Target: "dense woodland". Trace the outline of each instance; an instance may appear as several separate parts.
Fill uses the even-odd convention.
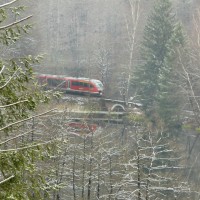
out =
[[[0,42],[1,48],[0,71],[0,199],[7,200],[32,200],[36,199],[67,200],[92,200],[96,199],[121,200],[184,200],[189,199],[200,200],[200,164],[199,160],[200,109],[199,92],[200,80],[199,56],[200,44],[200,4],[198,0],[108,0],[45,0],[41,1],[11,0],[1,0],[0,5]],[[115,99],[140,103],[141,107],[132,109],[125,105],[127,112],[121,123],[101,122],[89,121],[98,127],[95,129],[75,129],[69,125],[74,117],[74,110],[80,109],[90,114],[82,119],[82,124],[87,127],[89,115],[95,111],[101,111],[102,107],[94,98],[87,98],[82,102],[83,97],[75,96],[70,100],[64,101],[69,96],[54,90],[43,90],[36,80],[37,73],[43,73],[82,77],[96,78],[102,81],[105,87],[105,97]]]

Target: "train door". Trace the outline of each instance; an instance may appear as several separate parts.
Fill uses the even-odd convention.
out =
[[[84,83],[82,81],[78,81],[77,84],[77,91],[81,93],[84,93],[85,89],[84,88]]]
[[[71,83],[69,79],[67,82],[67,90],[70,90],[71,88]]]

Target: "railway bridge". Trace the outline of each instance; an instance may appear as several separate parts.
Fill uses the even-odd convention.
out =
[[[95,101],[99,106],[101,111],[121,112],[136,110],[136,109],[141,110],[142,105],[139,103],[132,102],[128,102],[121,100],[112,99],[104,98],[100,98],[89,96],[83,96],[69,95],[70,94],[63,96],[61,99],[62,102],[77,102],[77,104],[84,104],[89,101],[94,103]]]
[[[118,100],[103,98],[101,98],[100,101],[100,105],[102,109],[102,110],[106,110],[116,112],[122,112],[129,111],[135,109],[139,109],[143,106],[141,104],[132,102],[127,102],[122,100]]]

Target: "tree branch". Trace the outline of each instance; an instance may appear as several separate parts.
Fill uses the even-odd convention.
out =
[[[0,30],[3,30],[15,25],[20,23],[32,17],[32,15],[31,15],[29,16],[28,16],[19,20],[4,26],[0,27]]]
[[[5,65],[4,64],[0,72],[0,76],[2,74],[4,69],[5,69]]]
[[[17,121],[18,122],[15,122],[3,127],[4,128],[0,128],[0,131],[4,131],[3,130],[17,124],[27,121],[36,117],[38,117],[46,114],[56,110],[57,109],[52,109],[48,111],[37,115],[35,115],[25,119]]]
[[[0,90],[7,86],[12,79],[15,75],[19,69],[20,68],[16,69],[16,70],[6,83],[2,86],[1,85]]]
[[[0,153],[4,153],[12,151],[16,151],[28,149],[35,147],[36,147],[48,144],[52,142],[54,140],[51,140],[46,142],[40,143],[38,143],[34,145],[31,145],[19,148],[13,149],[0,150]]]
[[[6,141],[1,142],[0,145],[2,145],[10,141],[23,136],[32,132],[33,132],[33,130],[29,130],[31,131],[28,131],[24,133],[11,138],[6,140]]]
[[[11,104],[0,106],[0,110],[2,108],[6,108],[14,105],[26,102],[28,102],[28,100],[21,100],[23,101],[19,101]]]
[[[13,178],[14,178],[14,175],[11,176],[5,179],[0,182],[0,185],[8,181]]]
[[[8,6],[18,1],[19,0],[13,0],[13,1],[6,3],[5,3],[1,5],[0,4],[0,9],[4,7]]]

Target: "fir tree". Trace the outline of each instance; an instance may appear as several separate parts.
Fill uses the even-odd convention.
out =
[[[173,93],[175,93],[175,89],[170,83],[174,67],[176,67],[174,63],[174,55],[176,52],[175,47],[184,42],[181,30],[179,25],[177,24],[174,13],[172,11],[172,3],[168,0],[156,0],[154,8],[147,22],[147,24],[144,30],[144,36],[141,48],[141,57],[143,61],[144,61],[142,65],[136,67],[133,77],[133,85],[137,89],[139,98],[142,103],[147,114],[151,113],[157,109],[162,110],[161,115],[164,116],[165,111],[164,106],[169,111],[171,105]],[[172,87],[174,92],[170,94],[164,90],[172,91]]]
[[[1,54],[0,63],[0,199],[4,200],[13,199],[17,200],[42,199],[43,195],[42,189],[45,184],[44,180],[36,166],[37,162],[43,157],[43,154],[47,153],[47,142],[37,142],[23,139],[34,131],[34,126],[30,127],[26,123],[34,118],[34,112],[38,104],[45,101],[49,98],[44,91],[43,95],[39,90],[37,84],[34,80],[33,64],[38,63],[39,57],[34,57],[29,55],[16,58],[9,55],[9,46],[13,45],[14,48],[16,43],[20,39],[22,35],[28,33],[31,27],[27,21],[32,16],[25,17],[23,18],[20,14],[24,7],[22,6],[16,6],[16,0],[0,5],[0,43],[2,50],[6,48],[7,50],[6,55]]]
[[[164,60],[164,62],[163,66],[160,70],[158,78],[158,91],[156,97],[157,104],[157,108],[159,115],[162,119],[164,121],[165,125],[172,128],[172,127],[177,126],[178,129],[179,124],[179,120],[182,102],[182,96],[179,84],[179,79],[177,71],[178,67],[177,58],[177,49],[184,46],[184,40],[181,28],[178,24],[175,28],[172,36],[167,47],[168,48],[168,52]]]

